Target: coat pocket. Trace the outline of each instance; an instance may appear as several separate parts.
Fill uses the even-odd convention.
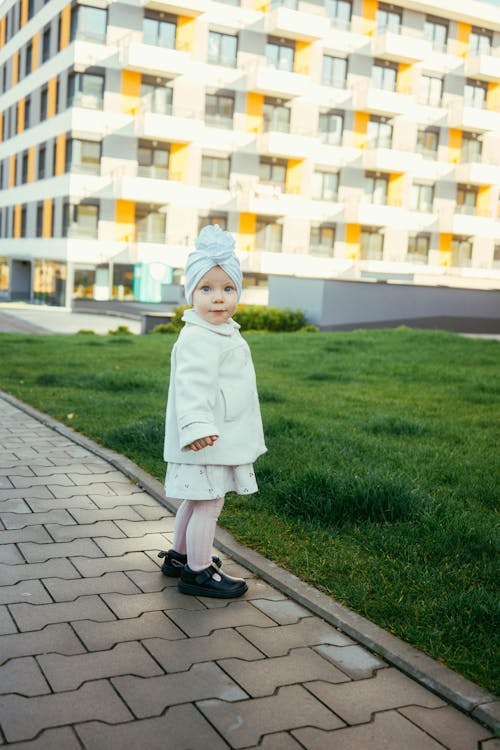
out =
[[[229,422],[237,420],[244,410],[245,402],[245,395],[243,389],[231,387],[232,388],[225,388],[220,390],[221,397],[224,409],[224,420]]]

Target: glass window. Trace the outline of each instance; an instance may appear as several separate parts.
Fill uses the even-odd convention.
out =
[[[468,237],[453,236],[451,244],[451,262],[452,266],[468,267],[471,265],[472,253],[472,239]]]
[[[156,81],[149,81],[143,78],[140,91],[141,103],[141,109],[143,113],[152,113],[169,115],[172,114],[173,90],[167,81],[160,83]]]
[[[41,91],[40,104],[40,121],[43,122],[47,119],[48,103],[48,87],[44,86]]]
[[[104,76],[86,73],[71,73],[68,79],[68,106],[75,106],[92,109],[102,109],[104,89]]]
[[[21,163],[21,184],[26,184],[28,180],[28,152],[24,151],[22,154]]]
[[[166,219],[166,214],[158,211],[152,210],[138,206],[136,209],[135,221],[136,225],[136,233],[137,241],[142,242],[149,242],[162,243],[165,241]]]
[[[377,229],[370,229],[363,226],[360,236],[360,258],[363,260],[383,260],[383,234]]]
[[[479,29],[473,27],[469,37],[469,56],[484,55],[491,55],[492,43],[493,36],[491,31]]]
[[[391,123],[382,118],[374,117],[372,116],[369,121],[367,127],[367,146],[373,148],[391,148],[392,142],[393,127]]]
[[[162,20],[152,17],[145,17],[143,21],[143,42],[146,44],[172,49],[176,49],[176,23],[172,20]]]
[[[479,138],[478,134],[463,132],[462,134],[461,149],[461,161],[466,163],[475,161],[479,162],[481,160],[482,148],[482,142]]]
[[[40,146],[38,153],[38,168],[37,179],[44,179],[46,176],[46,146]]]
[[[201,185],[205,187],[209,187],[227,190],[229,185],[230,165],[230,158],[223,158],[206,156],[202,156],[201,179]]]
[[[443,87],[442,79],[435,77],[425,75],[421,75],[420,86],[419,102],[430,106],[441,107],[442,91],[442,85]]]
[[[9,259],[5,256],[0,256],[0,292],[8,292],[9,286]]]
[[[324,85],[340,88],[344,88],[346,84],[347,72],[347,60],[344,58],[335,57],[328,55],[324,55],[322,59],[322,70],[321,83]]]
[[[33,56],[33,46],[31,41],[26,47],[25,58],[25,76],[27,76],[32,72]]]
[[[143,177],[165,179],[169,179],[169,151],[168,147],[162,146],[154,146],[140,143],[138,147],[138,176]]]
[[[493,267],[497,268],[500,267],[500,243],[496,244],[495,244],[494,248],[493,257]]]
[[[66,172],[72,172],[92,174],[100,174],[100,164],[101,146],[100,142],[90,141],[75,139],[71,139],[67,141],[66,150]]]
[[[437,130],[429,129],[422,130],[419,130],[417,134],[417,141],[416,150],[426,158],[434,159],[436,157],[438,150],[439,133]]]
[[[335,113],[320,113],[318,122],[319,136],[322,143],[326,143],[330,145],[341,145],[342,140],[343,122],[343,118],[341,114]]]
[[[472,215],[476,213],[477,187],[458,185],[457,188],[457,196],[456,200],[457,204],[457,213],[466,214]]]
[[[486,105],[488,87],[488,83],[468,81],[467,79],[464,91],[464,105],[483,109]]]
[[[21,208],[20,234],[21,237],[26,237],[27,235],[27,208],[26,204],[23,204]]]
[[[365,200],[368,202],[379,205],[384,205],[387,203],[388,183],[388,177],[384,175],[365,174],[364,183],[364,192]]]
[[[236,67],[237,58],[238,36],[211,31],[210,30],[208,38],[208,51],[207,60],[209,63],[232,67]]]
[[[265,217],[257,217],[256,222],[256,246],[257,250],[271,252],[282,252],[282,225],[277,223],[275,220]]]
[[[427,17],[424,26],[424,32],[425,36],[432,44],[433,50],[441,52],[446,52],[447,47],[448,29],[448,22],[443,19],[438,19]]]
[[[56,305],[61,306],[65,304],[66,282],[66,264],[43,259],[41,260],[35,260],[33,271],[33,293],[34,299],[49,305]]]
[[[334,253],[335,235],[335,226],[312,226],[310,232],[310,238],[309,249],[311,254],[327,257],[333,257]]]
[[[375,88],[391,91],[396,91],[397,69],[397,65],[393,65],[382,63],[375,63],[372,68],[372,83],[374,88]]]
[[[411,209],[424,212],[432,212],[434,196],[434,186],[432,185],[417,183],[413,183],[412,187],[411,202]]]
[[[98,42],[106,42],[107,17],[107,11],[104,9],[83,5],[74,5],[71,11],[70,36],[70,40],[80,39]]]
[[[63,236],[68,237],[97,238],[98,224],[98,206],[93,204],[73,204],[66,202],[63,208]]]
[[[290,129],[290,121],[291,111],[288,103],[283,100],[268,98],[264,98],[263,113],[263,128],[265,132],[274,131],[288,133]]]
[[[294,63],[295,45],[292,41],[282,42],[269,38],[266,44],[266,60],[269,66],[273,67],[279,70],[292,72],[294,69]]]
[[[350,24],[352,9],[352,4],[350,0],[326,0],[325,5],[326,16],[328,17],[333,25],[342,28],[348,28]]]
[[[220,128],[232,129],[233,125],[234,107],[234,96],[229,94],[215,93],[213,94],[206,94],[205,101],[205,121],[207,125]]]
[[[46,62],[50,57],[51,35],[51,30],[50,26],[45,28],[43,32],[42,41],[42,63]]]
[[[43,202],[38,202],[36,209],[36,237],[43,237]]]
[[[400,9],[395,9],[391,6],[385,5],[383,3],[379,3],[376,14],[377,32],[380,33],[390,32],[395,33],[400,33],[402,18],[402,13]]]
[[[200,217],[198,223],[198,232],[205,226],[214,224],[220,226],[222,230],[227,230],[227,214],[222,214],[220,215],[211,215],[204,217]]]
[[[279,187],[282,192],[285,192],[286,188],[286,173],[287,167],[286,162],[276,160],[261,158],[259,164],[259,181],[264,184],[271,184]]]
[[[25,100],[25,115],[24,119],[25,119],[24,125],[26,129],[30,127],[31,125],[31,97],[27,96]]]
[[[337,201],[338,185],[338,174],[334,172],[316,171],[313,173],[312,188],[312,195],[313,199],[329,201]]]
[[[429,257],[430,237],[426,234],[416,234],[414,235],[410,235],[408,239],[407,256],[407,261],[415,263],[420,263],[427,264]]]

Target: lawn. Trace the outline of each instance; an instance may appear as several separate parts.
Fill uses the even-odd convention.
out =
[[[497,341],[470,339],[442,332],[399,329],[343,333],[247,334],[256,366],[268,452],[256,464],[260,492],[251,498],[230,497],[220,521],[238,540],[259,551],[323,591],[495,693],[500,693],[498,666],[498,492],[499,482],[498,439],[500,346]],[[170,353],[175,337],[169,335],[131,336],[33,336],[1,334],[0,387],[107,446],[126,455],[156,477],[163,480],[162,441]]]

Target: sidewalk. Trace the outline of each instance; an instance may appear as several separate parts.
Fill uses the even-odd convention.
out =
[[[224,601],[184,596],[177,591],[175,580],[162,577],[156,553],[172,543],[173,514],[161,501],[161,485],[128,461],[0,393],[0,746],[31,750],[133,750],[221,750],[231,748],[282,750],[500,750],[500,740],[495,739],[493,697],[265,560],[220,530],[217,546],[223,550],[225,572],[248,578],[249,592],[239,600]],[[489,729],[453,706],[451,702],[482,720]],[[377,653],[364,647],[371,642]]]

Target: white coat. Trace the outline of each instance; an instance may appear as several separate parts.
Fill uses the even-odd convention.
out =
[[[253,363],[248,345],[239,332],[240,326],[233,320],[217,325],[207,322],[190,308],[183,315],[184,326],[172,350],[170,380],[166,416],[164,459],[168,462],[190,464],[236,465],[252,463],[260,455],[266,452]],[[195,452],[187,448],[194,440],[211,435],[219,435],[215,444]]]

